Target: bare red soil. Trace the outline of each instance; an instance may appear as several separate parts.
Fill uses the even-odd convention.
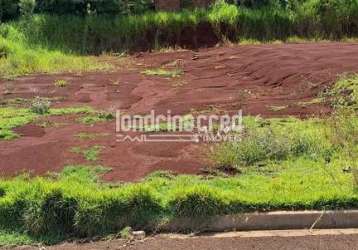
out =
[[[302,117],[329,113],[330,109],[322,103],[311,102],[323,90],[332,84],[340,74],[358,71],[358,44],[338,43],[321,43],[315,44],[260,45],[254,46],[239,46],[204,49],[197,52],[191,51],[180,51],[164,53],[143,53],[124,59],[108,59],[118,67],[111,72],[102,72],[78,74],[39,75],[22,77],[10,82],[0,81],[1,99],[10,99],[18,97],[29,98],[36,96],[44,96],[56,98],[54,105],[58,107],[88,105],[100,110],[113,111],[117,109],[132,114],[145,114],[152,110],[159,114],[171,110],[173,114],[181,114],[207,112],[236,112],[241,108],[246,115],[261,115],[267,117],[292,115]],[[137,180],[156,170],[169,170],[181,173],[200,173],[207,163],[202,145],[194,143],[150,143],[116,142],[114,121],[101,123],[90,126],[79,123],[74,115],[68,116],[47,118],[54,125],[43,128],[33,124],[15,129],[22,137],[16,140],[0,142],[0,172],[4,175],[15,175],[22,171],[31,171],[35,174],[43,174],[49,171],[60,171],[65,165],[76,164],[98,164],[113,168],[104,178],[108,181],[130,181]],[[175,64],[180,65],[184,72],[182,76],[175,78],[165,78],[157,76],[148,76],[140,72],[149,68],[170,67]],[[94,145],[100,145],[104,147],[97,162],[87,162],[81,155],[71,152],[71,147],[88,147]],[[75,136],[81,132],[93,132],[101,135],[93,139],[84,140]],[[67,88],[55,88],[54,80],[64,79],[71,83]],[[10,83],[13,90],[5,95],[4,90]]]

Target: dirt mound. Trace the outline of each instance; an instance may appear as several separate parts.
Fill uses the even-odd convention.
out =
[[[239,46],[204,49],[197,52],[191,51],[179,51],[164,53],[141,53],[126,59],[108,59],[118,66],[117,70],[110,72],[99,72],[84,74],[41,75],[25,77],[10,82],[2,81],[0,87],[4,92],[11,85],[11,90],[0,96],[2,99],[27,98],[38,96],[46,96],[52,98],[54,106],[68,106],[89,105],[98,109],[113,111],[117,109],[130,114],[146,114],[152,110],[159,114],[171,110],[173,114],[202,113],[233,113],[242,108],[244,114],[259,115],[268,117],[292,115],[302,117],[327,113],[331,110],[317,99],[318,94],[333,83],[341,73],[358,72],[358,44],[338,43],[320,43],[318,44],[298,44]],[[26,135],[14,141],[0,141],[0,169],[4,174],[11,175],[23,170],[32,170],[36,175],[61,169],[64,165],[75,164],[101,164],[114,169],[104,177],[108,180],[138,180],[154,170],[170,170],[181,173],[199,173],[206,165],[203,145],[194,143],[116,143],[115,122],[110,122],[87,126],[65,116],[53,118],[60,126],[49,126],[42,131],[32,124],[15,130]],[[162,67],[172,67],[177,64],[183,71],[183,76],[172,78],[142,74],[144,70]],[[103,146],[98,161],[88,162],[79,154],[71,152],[72,147],[88,148],[95,145]],[[76,136],[81,132],[92,133],[98,135],[107,135],[85,140]],[[55,80],[65,79],[69,84],[64,88],[59,88],[54,85]]]

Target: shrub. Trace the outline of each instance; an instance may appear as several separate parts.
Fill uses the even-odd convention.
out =
[[[57,189],[52,190],[47,192],[43,197],[32,200],[27,206],[28,206],[24,214],[24,218],[25,226],[30,233],[36,235],[68,235],[74,232],[74,217],[77,210],[77,201],[73,198],[66,198],[61,190]]]
[[[358,109],[358,75],[350,75],[346,76],[343,76],[335,83],[331,89],[330,89],[324,94],[327,98],[331,105],[335,108],[347,107],[351,107],[357,109]]]
[[[25,209],[25,204],[23,200],[20,199],[22,198],[17,196],[11,195],[7,195],[3,197],[1,197],[0,204],[0,227],[3,229],[14,229],[18,228],[22,226],[22,216]]]
[[[5,21],[16,18],[19,16],[19,5],[18,7],[19,0],[1,0],[0,3],[0,22],[3,21]]]
[[[32,15],[34,11],[36,3],[36,0],[20,0],[19,3],[20,12],[22,15],[27,17]]]
[[[25,8],[32,11],[34,10],[38,13],[46,13],[63,15],[64,14],[82,15],[95,14],[103,14],[112,15],[119,14],[123,15],[134,14],[139,14],[154,8],[151,0],[107,0],[103,1],[93,0],[84,0],[80,1],[76,0],[22,0],[18,1],[2,0],[4,3],[4,7],[10,7],[15,9],[9,9],[6,13],[6,19],[10,19],[15,18],[19,15],[19,9],[24,10]],[[10,4],[11,1],[14,4]]]
[[[51,102],[47,99],[39,97],[35,97],[31,104],[31,108],[32,112],[36,113],[41,115],[49,113],[50,105],[51,107]]]
[[[269,119],[268,124],[261,127],[260,123],[256,122],[254,126],[248,126],[240,141],[224,143],[215,147],[213,152],[208,153],[218,167],[226,169],[231,168],[239,168],[242,166],[248,166],[267,161],[280,161],[285,160],[291,157],[297,157],[302,156],[314,159],[318,157],[329,161],[333,150],[332,144],[328,140],[325,129],[324,124],[316,124],[314,120],[306,123],[298,120],[289,121],[285,126],[278,121],[272,120],[272,125]]]
[[[356,1],[346,0],[322,0],[314,2],[317,4],[313,7],[316,9],[316,15],[319,16],[321,24],[322,32],[326,34],[329,38],[340,38],[348,33],[350,35],[356,33],[358,28],[357,25],[357,16],[358,4]]]
[[[8,55],[10,51],[10,47],[9,46],[3,38],[2,40],[0,36],[0,59],[3,58],[7,58]]]

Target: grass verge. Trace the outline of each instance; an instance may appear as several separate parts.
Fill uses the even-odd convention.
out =
[[[6,240],[0,241],[0,244],[36,242],[51,244],[67,238],[101,236],[118,232],[128,226],[137,229],[142,229],[150,225],[156,225],[178,217],[209,217],[213,215],[230,214],[253,211],[271,211],[285,209],[292,210],[358,208],[358,194],[352,183],[353,178],[352,173],[342,171],[342,160],[337,156],[328,164],[323,161],[312,161],[303,157],[288,161],[283,161],[278,165],[272,164],[264,169],[254,168],[238,176],[209,178],[196,176],[174,176],[164,173],[153,174],[140,183],[114,184],[99,183],[96,173],[103,173],[102,169],[74,166],[65,168],[62,174],[55,176],[30,179],[25,176],[0,181],[0,187],[2,194],[0,200],[0,227],[3,232],[11,232]]]

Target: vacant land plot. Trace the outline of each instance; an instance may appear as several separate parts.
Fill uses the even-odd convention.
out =
[[[76,74],[72,73],[49,75],[34,75],[0,81],[2,107],[26,108],[35,96],[47,97],[55,108],[86,106],[98,111],[93,113],[66,113],[60,116],[52,115],[26,118],[23,126],[17,123],[12,132],[20,136],[15,140],[0,140],[0,171],[6,176],[19,174],[23,171],[30,171],[34,174],[44,174],[49,171],[60,171],[65,165],[83,164],[102,165],[113,169],[103,177],[112,181],[130,181],[137,180],[156,170],[168,170],[180,173],[204,173],[209,165],[203,150],[207,146],[195,143],[158,143],[154,145],[142,143],[117,143],[115,139],[115,120],[106,114],[119,110],[131,114],[145,114],[153,110],[158,114],[171,110],[174,114],[233,113],[240,109],[247,115],[267,117],[279,117],[292,116],[304,118],[327,115],[332,111],[331,106],[324,101],[321,95],[328,88],[342,75],[358,71],[358,45],[346,43],[309,43],[305,44],[255,45],[225,47],[200,50],[196,52],[187,50],[161,53],[142,53],[122,58],[102,58],[116,66],[111,71]],[[86,157],[85,153],[91,152],[95,148],[95,157]]]

